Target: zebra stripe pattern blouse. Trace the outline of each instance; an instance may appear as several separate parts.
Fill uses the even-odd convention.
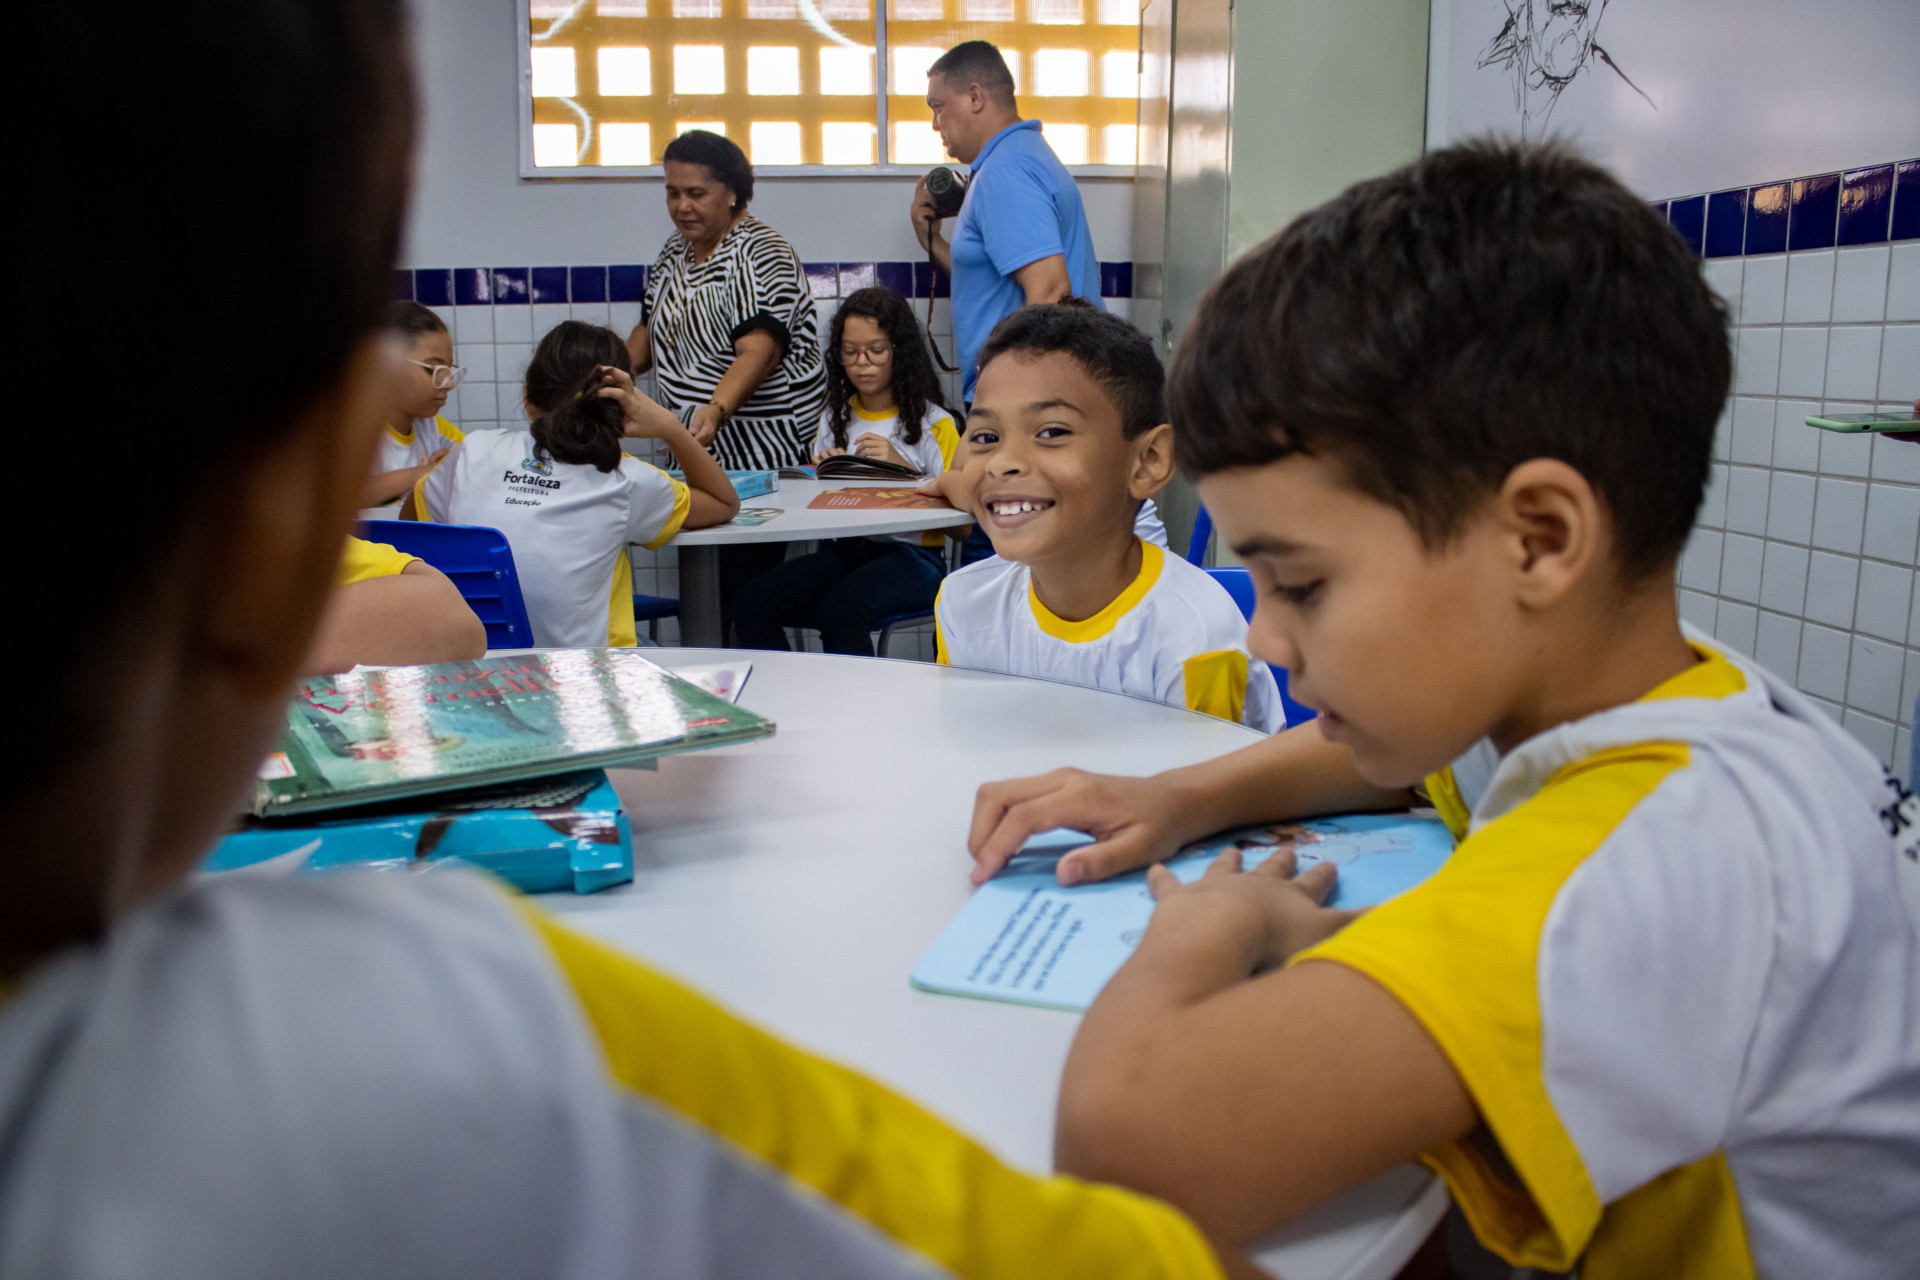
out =
[[[782,358],[709,446],[724,467],[767,468],[806,464],[825,398],[826,376],[811,293],[796,251],[775,231],[750,214],[741,218],[704,262],[694,262],[682,235],[676,231],[667,240],[647,280],[642,314],[651,338],[658,398],[685,423],[696,409],[707,403],[735,357],[734,342],[756,329],[771,334],[782,347]]]

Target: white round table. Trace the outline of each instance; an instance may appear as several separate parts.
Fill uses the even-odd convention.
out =
[[[928,1105],[1020,1168],[1049,1170],[1057,1085],[1078,1015],[929,994],[910,988],[908,972],[969,896],[965,837],[974,791],[984,781],[1070,765],[1135,775],[1195,762],[1247,745],[1254,735],[1240,726],[1158,703],[1061,684],[914,663],[808,654],[671,649],[648,653],[668,667],[750,659],[754,665],[739,702],[778,723],[773,739],[663,759],[655,770],[610,771],[634,825],[635,884],[589,896],[545,895],[540,902],[581,929],[672,972],[789,1039],[858,1068]],[[1445,1191],[1428,1173],[1410,1165],[1378,1178],[1290,1227],[1261,1246],[1259,1261],[1290,1280],[1387,1280],[1410,1258],[1445,1210]]]
[[[911,488],[911,482],[822,481],[783,479],[775,492],[742,500],[742,507],[775,508],[783,513],[758,526],[724,525],[677,534],[670,544],[678,551],[680,600],[679,623],[682,642],[691,645],[718,645],[724,643],[720,620],[719,547],[737,544],[821,540],[854,536],[872,536],[964,526],[973,522],[969,513],[949,508],[882,510],[852,509],[811,509],[808,504],[824,490],[848,488]]]

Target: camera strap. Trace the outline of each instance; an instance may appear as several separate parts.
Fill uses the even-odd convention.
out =
[[[929,237],[928,258],[930,269],[925,324],[927,341],[936,362],[941,370],[948,373],[958,372],[957,368],[945,358],[941,351],[933,331],[933,318],[938,276],[941,270],[932,248],[932,233]]]

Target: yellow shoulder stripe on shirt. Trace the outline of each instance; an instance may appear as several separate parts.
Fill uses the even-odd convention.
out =
[[[673,508],[658,534],[651,540],[643,544],[646,549],[656,549],[670,540],[681,530],[690,511],[691,490],[685,483],[670,476],[657,468],[653,468],[673,486],[674,496]],[[648,466],[652,464],[641,463]]]
[[[1711,1277],[1715,1280],[1752,1280],[1757,1274],[1732,1173],[1723,1153],[1718,1153],[1670,1170],[1611,1204],[1580,1266],[1581,1280],[1637,1280],[1649,1276]]]
[[[1746,676],[1719,652],[1698,646],[1692,646],[1701,661],[1644,694],[1638,701],[1653,701],[1686,697],[1719,698],[1743,691],[1747,686]],[[1471,811],[1449,766],[1425,779],[1424,789],[1431,803],[1456,840],[1465,839],[1471,824]]]
[[[601,1044],[613,1080],[813,1191],[961,1280],[1019,1280],[1039,1274],[1132,1278],[1221,1276],[1215,1256],[1192,1222],[1165,1204],[1132,1192],[1064,1177],[1037,1177],[1016,1171],[924,1109],[854,1072],[790,1046],[636,961],[570,932],[523,904],[519,908],[551,953]]]
[[[1238,650],[1219,650],[1195,655],[1182,664],[1186,708],[1238,723],[1243,721],[1249,677],[1248,655]]]
[[[451,443],[461,443],[464,439],[464,434],[461,430],[442,415],[436,415],[435,422],[436,428],[442,437]]]
[[[930,431],[941,455],[943,468],[951,467],[953,458],[958,442],[957,429],[951,416],[941,416],[932,424]]]
[[[635,647],[637,643],[630,556],[624,546],[614,562],[609,601],[607,644],[611,647]]]
[[[1546,918],[1565,882],[1638,804],[1690,760],[1686,744],[1655,741],[1600,752],[1562,768],[1532,799],[1466,837],[1443,868],[1422,886],[1369,912],[1330,939],[1293,958],[1344,963],[1382,984],[1432,1035],[1469,1091],[1501,1151],[1525,1185],[1517,1187],[1471,1142],[1446,1143],[1422,1158],[1443,1177],[1479,1239],[1513,1264],[1564,1272],[1580,1262],[1600,1223],[1603,1206],[1547,1092],[1539,995],[1539,948]]]
[[[936,646],[936,664],[941,665],[951,665],[950,652],[945,636],[944,625],[941,618],[940,603],[945,587],[944,580],[937,590],[933,609]]]
[[[1029,601],[1033,616],[1042,631],[1053,638],[1073,643],[1085,643],[1102,638],[1112,631],[1121,618],[1137,606],[1157,581],[1164,564],[1164,551],[1158,545],[1137,540],[1142,550],[1141,567],[1134,580],[1106,606],[1093,616],[1081,621],[1071,621],[1059,618],[1040,601],[1029,580]]]
[[[336,585],[345,586],[373,579],[400,574],[417,557],[400,552],[389,544],[376,543],[350,535],[346,540]]]

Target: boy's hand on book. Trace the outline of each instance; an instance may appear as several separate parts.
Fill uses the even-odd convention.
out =
[[[978,790],[968,843],[974,862],[972,882],[980,885],[1000,871],[1035,834],[1063,827],[1086,832],[1095,840],[1061,857],[1055,872],[1061,885],[1094,882],[1171,857],[1188,836],[1173,825],[1168,815],[1178,811],[1179,803],[1161,779],[1101,775],[1067,767],[1042,775],[985,784]]]
[[[934,476],[916,489],[917,494],[938,498],[958,510],[973,513],[972,500],[973,486],[969,483],[963,470],[949,469]]]
[[[1249,872],[1242,869],[1242,852],[1233,848],[1219,855],[1197,881],[1186,885],[1162,864],[1148,869],[1148,883],[1157,903],[1149,933],[1192,928],[1212,938],[1236,937],[1245,947],[1249,976],[1278,967],[1294,954],[1333,935],[1359,915],[1358,911],[1330,909],[1323,905],[1337,883],[1337,867],[1325,861],[1298,875],[1295,851],[1282,847]]]

